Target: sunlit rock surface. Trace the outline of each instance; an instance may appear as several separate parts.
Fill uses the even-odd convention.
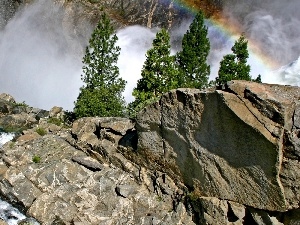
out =
[[[136,121],[124,118],[82,118],[71,123],[52,124],[48,118],[40,118],[30,129],[24,130],[1,148],[0,175],[0,193],[3,198],[17,207],[29,217],[33,217],[43,224],[151,224],[260,224],[296,224],[300,222],[299,213],[300,192],[299,187],[299,158],[300,154],[299,143],[300,116],[299,105],[300,89],[297,87],[261,84],[243,81],[231,81],[221,90],[210,89],[202,91],[195,89],[177,89],[163,95],[160,101],[146,107],[138,115]],[[59,107],[53,107],[48,115],[60,120],[65,112]],[[10,105],[14,98],[3,93],[2,101]],[[2,113],[0,119],[10,114]]]
[[[150,161],[154,159],[155,164],[148,163],[152,169],[163,170],[171,176],[180,180],[186,185],[193,188],[197,195],[229,200],[259,209],[282,212],[289,210],[298,209],[300,201],[299,179],[300,175],[299,150],[299,114],[299,105],[300,89],[297,87],[261,84],[241,81],[231,81],[224,90],[212,90],[202,91],[194,89],[178,89],[165,94],[160,101],[147,107],[137,117],[138,149]]]
[[[131,120],[122,118],[83,118],[74,122],[72,130],[42,121],[35,127],[26,131],[14,141],[7,142],[1,149],[0,178],[0,193],[6,200],[19,208],[29,216],[36,218],[42,224],[124,224],[194,224],[192,217],[184,205],[183,192],[168,176],[158,171],[150,171],[126,159],[122,154],[121,150],[126,149],[125,145],[135,131],[134,124]],[[124,143],[122,149],[118,148],[118,142]],[[38,129],[47,132],[40,136]]]

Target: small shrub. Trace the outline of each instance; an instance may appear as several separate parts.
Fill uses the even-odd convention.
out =
[[[193,202],[195,202],[200,198],[201,194],[199,189],[197,188],[187,194],[188,199]]]
[[[39,163],[41,161],[41,157],[36,155],[34,155],[32,159],[33,162],[35,163]]]
[[[11,149],[14,148],[15,144],[15,142],[11,141],[9,144],[9,148]]]
[[[57,125],[58,126],[62,126],[60,125],[64,122],[60,119],[56,118],[50,118],[46,121],[49,123],[51,123]]]
[[[14,103],[14,106],[29,107],[29,105],[25,103],[25,101],[22,102],[18,102]]]
[[[48,133],[46,131],[44,128],[39,128],[41,127],[38,128],[34,131],[37,131],[35,132],[42,136],[43,136]]]
[[[157,196],[157,201],[161,202],[162,200],[163,202],[163,197],[161,196]]]

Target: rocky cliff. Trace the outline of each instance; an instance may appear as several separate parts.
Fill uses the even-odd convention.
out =
[[[42,224],[160,224],[194,224],[190,212],[186,207],[183,201],[183,187],[176,183],[167,175],[158,171],[151,171],[125,158],[123,152],[132,151],[132,146],[136,146],[136,133],[134,121],[123,118],[83,118],[75,121],[70,128],[62,120],[63,111],[58,107],[54,107],[39,118],[35,117],[24,127],[24,118],[33,117],[31,108],[27,106],[21,106],[25,109],[19,113],[12,110],[17,104],[12,97],[6,94],[0,94],[2,110],[0,126],[2,126],[2,130],[22,130],[15,139],[7,143],[1,148],[0,177],[0,193],[3,198],[18,208],[27,215],[35,218]],[[20,128],[16,126],[16,117],[20,118]]]
[[[35,122],[25,128],[19,136],[1,147],[0,192],[3,198],[18,207],[26,214],[35,218],[43,224],[244,224],[282,224],[291,225],[300,223],[299,158],[299,106],[300,88],[296,87],[262,84],[240,81],[232,81],[222,90],[177,89],[165,94],[159,101],[142,110],[135,121],[123,118],[82,118],[73,122],[69,127],[61,121],[63,111],[58,106],[39,117],[35,117]],[[33,115],[31,110],[14,114],[12,110],[3,110],[0,119],[5,118],[6,124],[16,124],[15,116]],[[14,101],[11,96],[3,94],[1,98],[2,109],[9,109]]]
[[[173,178],[184,183],[200,200],[195,202],[210,209],[209,205],[216,204],[220,207],[224,204],[223,213],[217,216],[211,210],[205,223],[209,223],[230,213],[230,204],[221,203],[225,200],[232,201],[241,205],[246,216],[248,211],[257,210],[264,215],[264,224],[269,224],[266,220],[273,220],[271,214],[284,219],[278,221],[290,224],[285,216],[293,214],[298,215],[299,211],[300,196],[299,187],[300,166],[299,161],[299,105],[300,89],[296,87],[261,84],[239,81],[231,81],[224,90],[208,91],[185,89],[174,90],[163,96],[160,101],[144,109],[138,116],[137,120],[138,144],[138,151],[145,156],[149,168],[165,172]],[[203,216],[203,211],[195,206],[195,210]],[[259,224],[258,219],[252,214],[253,219]],[[221,225],[229,222],[224,219]],[[199,221],[204,221],[199,215]],[[204,209],[204,219],[206,213]]]

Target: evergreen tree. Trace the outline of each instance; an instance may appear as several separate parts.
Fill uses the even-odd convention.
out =
[[[204,17],[203,12],[199,11],[190,26],[189,29],[183,37],[182,44],[182,50],[176,56],[180,74],[179,87],[199,88],[200,89],[204,88],[208,86],[208,82],[210,71],[210,67],[207,63],[207,57],[209,53],[210,49],[210,43],[207,37],[207,28],[204,23]]]
[[[164,93],[168,91],[177,87],[178,72],[175,63],[175,57],[170,55],[170,37],[168,33],[165,29],[163,29],[155,35],[157,36],[153,41],[151,49],[147,51],[146,56],[146,60],[143,66],[141,74],[142,78],[138,80],[137,85],[133,92],[135,99],[130,105],[131,108],[136,111],[143,107],[147,103],[155,100],[159,97]]]
[[[251,81],[250,71],[250,67],[247,63],[247,58],[248,60],[249,55],[247,47],[248,46],[248,42],[243,35],[235,42],[235,43],[231,50],[232,50],[233,54],[229,54],[224,56],[223,60],[220,63],[220,68],[218,73],[217,84],[221,85],[231,80],[244,80]]]
[[[257,78],[252,80],[253,81],[257,83],[262,83],[261,77],[260,73]]]
[[[120,48],[115,45],[117,41],[117,37],[107,15],[103,12],[101,19],[93,32],[89,41],[89,45],[86,49],[85,55],[83,59],[83,74],[81,78],[85,85],[80,88],[80,93],[75,103],[74,112],[77,118],[88,116],[122,116],[125,108],[125,102],[122,93],[125,88],[126,82],[119,77],[119,70],[117,66],[117,62],[120,52]]]

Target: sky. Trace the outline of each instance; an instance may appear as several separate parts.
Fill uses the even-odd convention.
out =
[[[10,93],[19,102],[24,102],[31,106],[48,110],[55,106],[61,106],[66,110],[72,110],[80,88],[83,84],[80,79],[82,64],[83,51],[79,48],[87,44],[78,39],[72,40],[72,31],[65,29],[60,22],[64,11],[51,1],[39,0],[34,4],[19,12],[15,16],[0,33],[0,92]],[[261,73],[264,82],[296,85],[300,85],[300,64],[297,60],[300,54],[300,15],[297,11],[300,7],[300,2],[296,0],[285,2],[278,0],[257,1],[259,0],[243,1],[232,0],[230,5],[225,6],[223,14],[227,21],[222,29],[212,21],[207,21],[208,33],[211,44],[211,52],[208,59],[211,69],[210,79],[214,79],[217,75],[220,61],[224,55],[230,53],[232,45],[243,31],[249,39],[250,57],[248,61],[251,67],[251,73],[254,78]],[[130,26],[117,31],[119,39],[117,44],[122,48],[118,63],[120,74],[127,82],[126,89],[124,95],[127,102],[133,101],[131,92],[140,76],[140,72],[144,63],[146,51],[150,48],[158,28],[150,29],[140,26]],[[178,28],[171,31],[171,37],[181,37],[186,31],[191,21],[184,21]],[[231,34],[226,31],[227,27],[233,24],[239,24],[239,33]],[[175,48],[171,51],[175,54]]]

